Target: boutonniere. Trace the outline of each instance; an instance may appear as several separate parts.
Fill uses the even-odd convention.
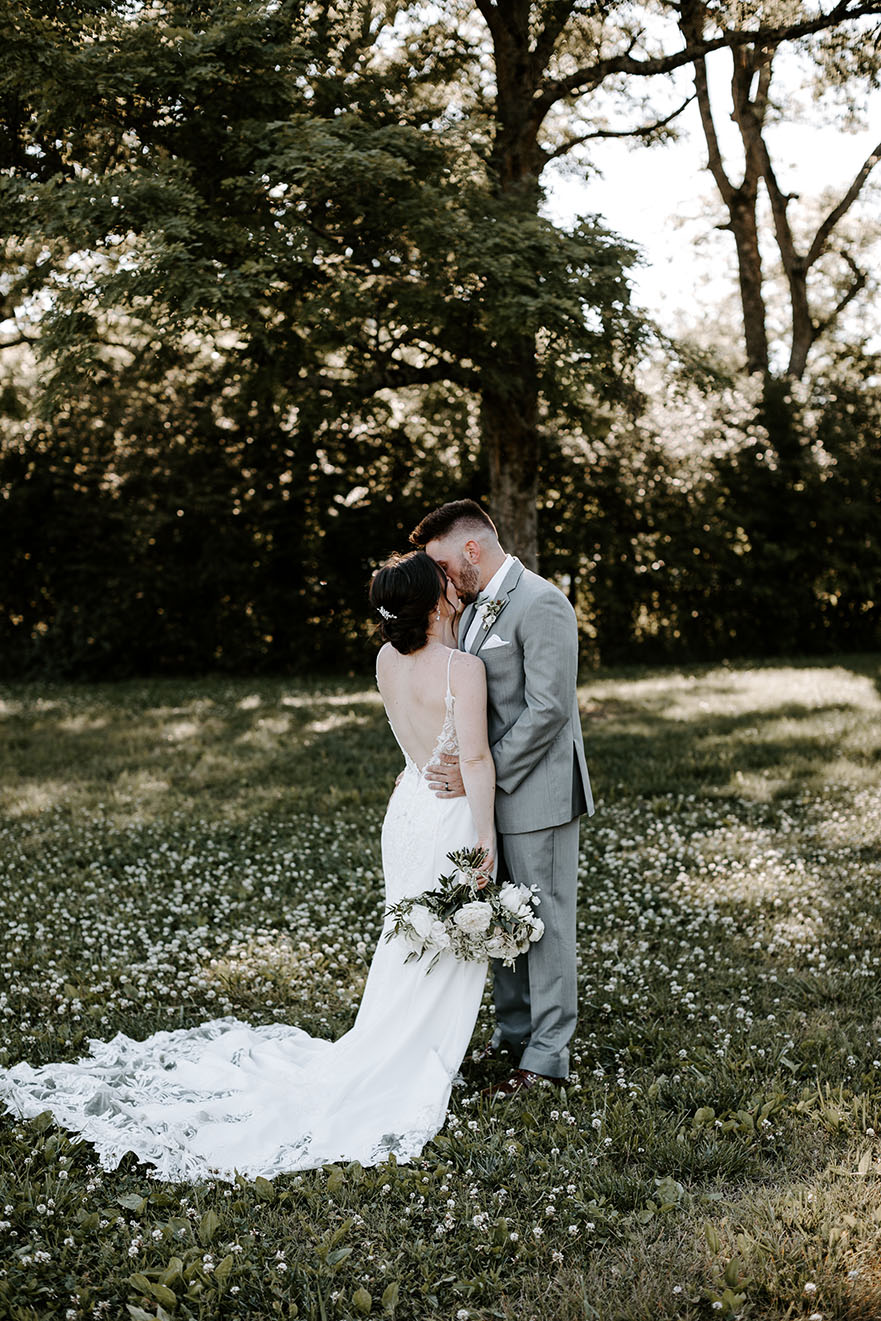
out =
[[[506,603],[505,598],[499,598],[480,602],[477,606],[477,610],[482,619],[482,626],[485,631],[488,631],[502,610]]]

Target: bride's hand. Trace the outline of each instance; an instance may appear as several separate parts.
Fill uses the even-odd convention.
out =
[[[477,847],[483,849],[485,857],[480,867],[481,879],[476,882],[476,889],[483,889],[491,880],[496,864],[496,841],[494,837],[488,841],[480,840]]]

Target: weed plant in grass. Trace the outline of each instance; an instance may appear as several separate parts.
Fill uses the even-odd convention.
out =
[[[881,664],[872,657],[837,662],[602,673],[581,689],[587,747],[598,794],[598,815],[583,827],[579,924],[581,1014],[570,1084],[490,1107],[480,1096],[492,1067],[471,1067],[443,1131],[413,1166],[334,1167],[268,1181],[164,1186],[131,1160],[111,1172],[49,1120],[0,1122],[0,1318],[236,1319],[397,1317],[404,1321],[642,1321],[646,1318],[881,1318],[881,786]],[[230,1013],[259,1023],[281,1018],[334,1037],[351,1025],[382,916],[379,824],[400,760],[372,684],[222,680],[85,687],[22,685],[2,689],[0,867],[2,1062],[77,1058],[92,1037],[147,1034]],[[488,995],[474,1040],[491,1028]]]

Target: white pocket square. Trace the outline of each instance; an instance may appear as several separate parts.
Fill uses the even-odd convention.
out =
[[[487,650],[495,648],[509,646],[510,642],[501,638],[496,634],[491,634],[484,643],[482,650]]]

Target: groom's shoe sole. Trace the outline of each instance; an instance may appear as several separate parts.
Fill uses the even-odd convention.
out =
[[[528,1070],[516,1069],[502,1083],[485,1088],[480,1095],[493,1101],[507,1099],[545,1083],[561,1086],[568,1082],[567,1078],[539,1074]]]

